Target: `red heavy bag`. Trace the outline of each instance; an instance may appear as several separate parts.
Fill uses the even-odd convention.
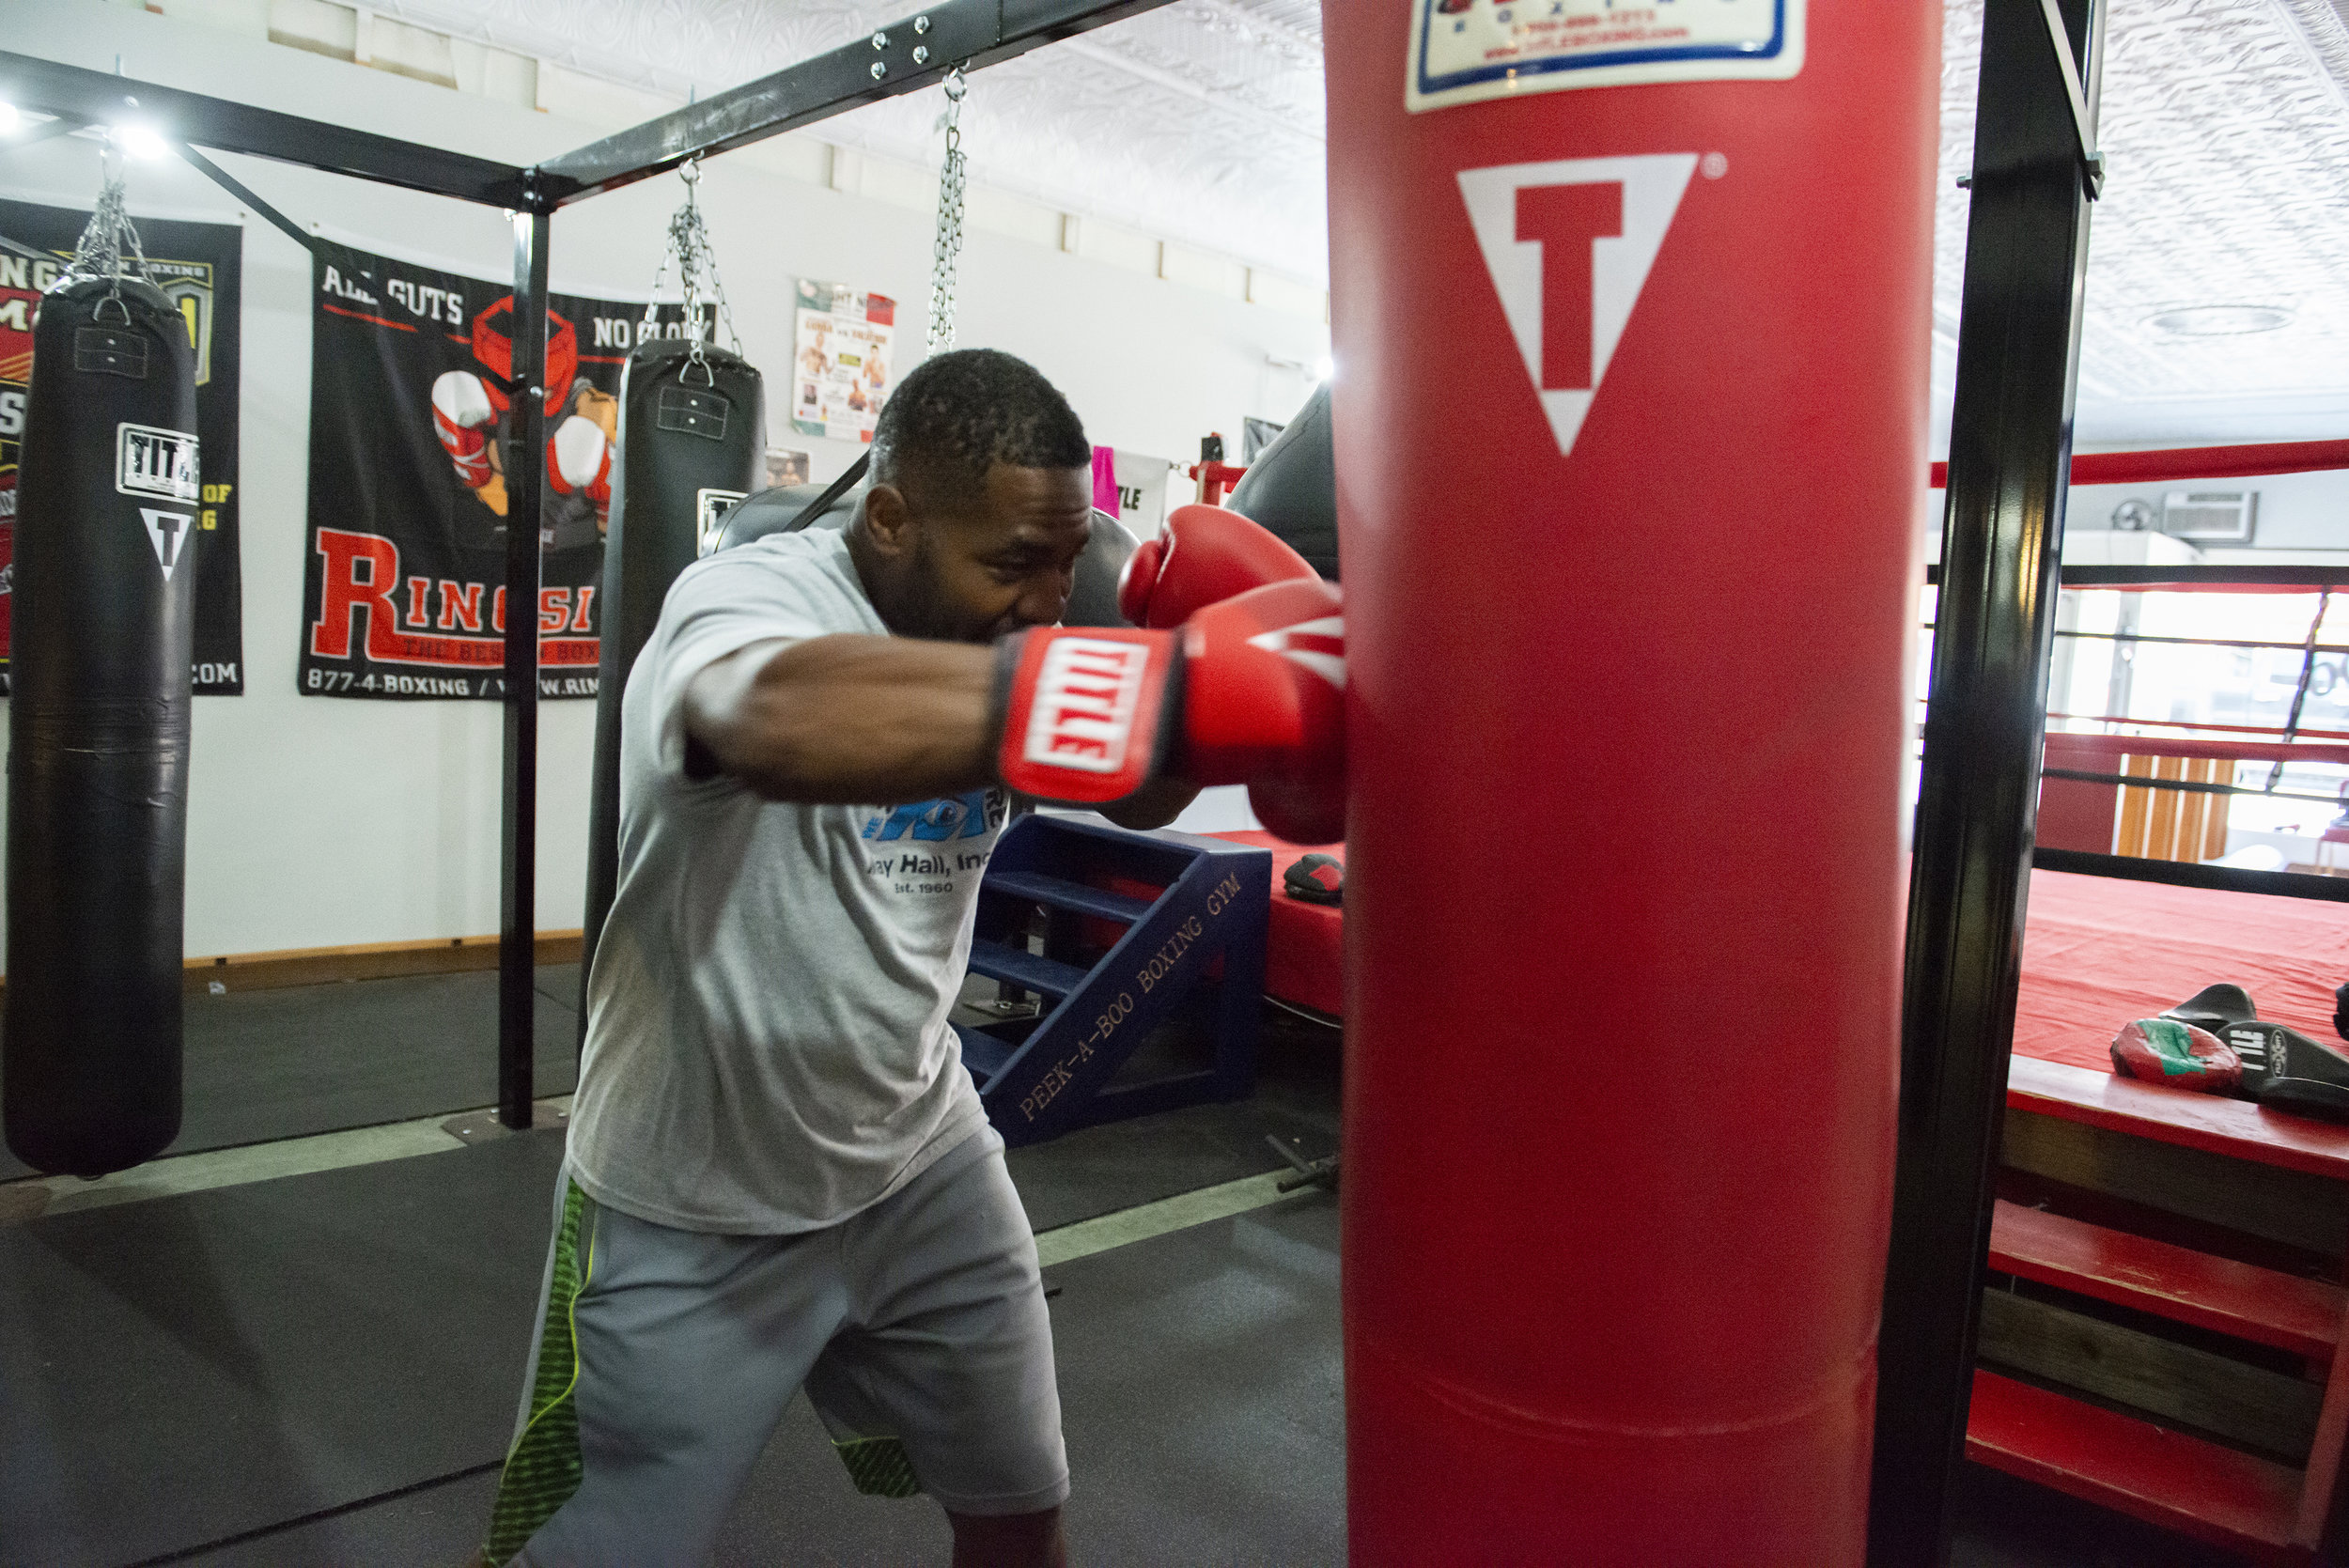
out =
[[[1726,0],[1611,8],[1599,0],[1348,0],[1327,6],[1336,478],[1348,603],[1350,800],[1344,1218],[1350,1549],[1355,1563],[1842,1564],[1862,1557],[1876,1332],[1893,1155],[1903,893],[1902,785],[1924,473],[1939,7],[1929,0]]]

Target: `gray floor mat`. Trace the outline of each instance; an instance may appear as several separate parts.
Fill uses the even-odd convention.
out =
[[[184,1105],[181,1133],[166,1154],[185,1154],[457,1111],[494,1103],[497,1096],[497,976],[492,970],[247,991],[187,998],[184,1031]],[[577,965],[542,967],[534,1012],[536,1095],[569,1093],[575,1078],[576,1015],[567,998],[575,995]],[[0,1149],[0,1181],[26,1175],[29,1170]]]
[[[49,1217],[0,1230],[0,1565],[27,1568],[127,1563],[412,1486],[499,1457],[509,1436],[543,1264],[561,1136],[537,1132],[417,1157]]]

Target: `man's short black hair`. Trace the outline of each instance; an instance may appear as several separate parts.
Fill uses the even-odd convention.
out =
[[[1092,452],[1078,416],[1063,396],[1035,368],[1015,356],[993,349],[966,349],[933,356],[908,375],[888,399],[878,419],[871,453],[873,480],[920,491],[923,503],[952,505],[957,499],[976,498],[989,468],[997,463],[1024,468],[1073,468],[1089,466]]]

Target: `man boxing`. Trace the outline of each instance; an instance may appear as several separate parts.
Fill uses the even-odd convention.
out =
[[[1060,1508],[1068,1491],[1049,1328],[1033,1237],[946,1019],[965,972],[981,867],[1006,818],[1006,787],[1096,804],[1128,827],[1166,822],[1204,783],[1250,782],[1272,812],[1330,813],[1341,792],[1335,590],[1313,578],[1250,589],[1217,536],[1253,542],[1254,525],[1220,512],[1144,562],[1152,603],[1197,605],[1178,631],[1056,629],[1090,525],[1090,447],[1072,410],[1031,366],[983,349],[935,357],[908,377],[880,412],[868,492],[847,530],[774,535],[692,565],[676,582],[624,693],[619,882],[590,973],[590,1018],[524,1408],[480,1561],[549,1567],[700,1563],[793,1391],[804,1385],[861,1489],[898,1496],[926,1489],[948,1512],[956,1565],[1062,1563]],[[879,831],[903,800],[956,814],[955,869],[900,877]]]

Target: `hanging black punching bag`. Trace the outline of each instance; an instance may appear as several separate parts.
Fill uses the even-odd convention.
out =
[[[759,370],[736,355],[704,343],[697,357],[688,340],[655,339],[637,347],[623,368],[619,426],[605,552],[580,1008],[583,1039],[587,1018],[587,983],[599,933],[616,889],[620,705],[629,673],[657,622],[669,584],[701,551],[703,539],[727,505],[762,486],[765,439],[763,384]]]
[[[162,292],[145,282],[80,279],[48,292],[39,304],[22,458],[14,551],[7,851],[6,1141],[18,1157],[42,1172],[95,1176],[149,1159],[177,1137],[181,1110],[183,880],[194,567],[189,560],[200,490],[193,352],[185,321]]]

